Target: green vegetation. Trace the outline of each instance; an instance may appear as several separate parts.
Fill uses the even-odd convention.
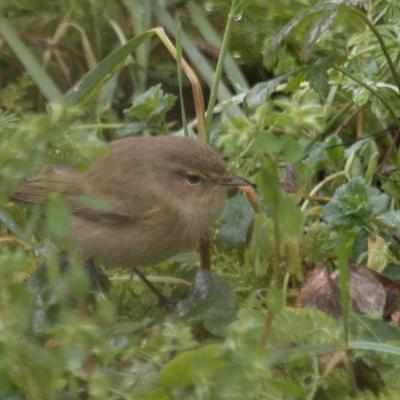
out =
[[[28,400],[68,399],[153,400],[194,399],[397,399],[400,386],[400,331],[395,323],[399,303],[400,259],[400,151],[400,60],[399,33],[400,3],[396,0],[212,0],[203,1],[91,0],[1,0],[0,11],[0,399]],[[69,210],[63,199],[52,195],[42,208],[25,209],[8,199],[22,180],[49,166],[68,165],[81,172],[106,149],[107,141],[134,135],[197,131],[191,85],[185,76],[179,50],[201,80],[207,101],[205,127],[209,142],[227,159],[232,173],[256,183],[261,211],[256,214],[242,194],[232,194],[212,236],[212,271],[199,270],[199,257],[194,251],[145,270],[146,274],[155,275],[164,292],[179,302],[173,314],[159,307],[152,293],[126,271],[107,270],[113,284],[109,292],[93,291],[85,269],[71,253],[68,268],[62,268],[60,255],[69,227]],[[386,300],[386,309],[361,315],[352,312],[349,262],[365,265],[393,280],[393,296]],[[318,310],[293,307],[308,272],[321,265],[339,272],[340,317],[335,319]],[[154,27],[161,25],[177,45],[178,63],[171,56]],[[194,282],[190,290],[183,280]]]

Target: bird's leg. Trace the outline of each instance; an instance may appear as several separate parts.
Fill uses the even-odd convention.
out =
[[[89,278],[94,288],[103,293],[104,292],[108,292],[111,286],[110,282],[108,278],[99,267],[97,267],[93,260],[90,258],[85,262],[85,266],[87,273],[88,271]]]
[[[157,297],[159,301],[159,304],[167,308],[167,309],[171,309],[176,304],[164,294],[137,268],[132,268],[135,273],[143,282]]]

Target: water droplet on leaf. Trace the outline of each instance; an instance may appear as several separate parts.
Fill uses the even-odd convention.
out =
[[[244,14],[240,13],[236,15],[235,14],[234,21],[235,21],[237,22],[242,20],[243,15]]]

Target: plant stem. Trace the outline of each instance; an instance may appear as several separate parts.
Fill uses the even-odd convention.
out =
[[[230,35],[235,15],[236,7],[237,0],[232,0],[231,7],[228,17],[227,23],[222,41],[221,48],[218,60],[214,77],[211,89],[210,96],[207,109],[206,118],[206,130],[208,134],[212,125],[213,112],[215,105],[217,97],[218,89],[221,78],[225,57],[227,53]]]
[[[177,24],[176,41],[176,51],[177,73],[178,79],[179,93],[181,113],[182,124],[185,136],[189,138],[189,132],[184,101],[183,90],[182,67],[182,56],[181,35],[182,29],[180,19]]]
[[[394,80],[400,92],[400,80],[397,74],[396,69],[385,44],[379,32],[372,22],[361,12],[354,8],[350,8],[350,12],[351,12],[360,18],[370,29],[377,39],[382,49],[384,56],[387,61],[388,65]]]
[[[324,186],[331,181],[340,177],[344,177],[345,176],[345,172],[344,171],[340,171],[331,175],[330,175],[323,180],[318,183],[309,193],[300,210],[304,212],[307,208],[310,202],[310,198],[311,198],[317,194],[321,189]]]
[[[335,69],[339,71],[354,81],[374,95],[381,101],[388,111],[392,118],[398,129],[400,129],[400,122],[397,117],[396,114],[391,106],[387,100],[376,90],[371,86],[353,75],[342,68],[340,67],[335,67]]]

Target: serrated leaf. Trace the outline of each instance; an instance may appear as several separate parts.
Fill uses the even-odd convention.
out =
[[[211,344],[197,349],[184,352],[178,355],[164,366],[160,372],[160,383],[165,387],[170,389],[177,388],[184,389],[196,383],[201,379],[213,377],[213,374],[224,366],[225,362],[220,356],[221,352],[221,344]]]
[[[234,291],[228,282],[211,271],[203,270],[199,270],[196,275],[188,297],[177,304],[177,311],[179,316],[184,318],[193,323],[202,323],[205,328],[214,335],[223,335],[227,327],[234,319],[236,315],[236,299]]]
[[[229,249],[242,249],[245,245],[247,232],[255,214],[249,203],[242,194],[240,194],[228,200],[221,217],[223,224],[218,233],[217,240],[223,246]]]
[[[361,177],[356,177],[347,183],[339,187],[330,201],[326,206],[323,213],[323,217],[328,224],[335,226],[346,226],[350,227],[359,226],[363,226],[368,223],[369,218],[382,213],[387,208],[389,199],[387,195],[381,193],[378,189],[367,186]]]
[[[161,83],[152,87],[145,92],[134,98],[131,107],[125,110],[126,117],[139,121],[148,121],[152,122],[164,119],[165,115],[174,105],[176,98],[174,95],[164,93],[161,88]]]
[[[327,71],[332,65],[332,60],[329,58],[319,60],[310,67],[308,72],[306,75],[306,79],[309,83],[311,88],[323,99],[327,97],[330,87],[329,83],[329,79]]]
[[[271,328],[271,342],[288,342],[297,346],[308,345],[325,345],[334,344],[340,342],[342,332],[337,321],[321,311],[312,309],[302,308],[290,308],[288,307],[283,309],[281,313],[275,318]],[[309,335],[311,331],[314,335]]]
[[[312,25],[310,31],[309,29],[308,36],[306,42],[307,47],[315,44],[323,34],[326,31],[331,28],[337,16],[337,10],[332,10],[328,15],[324,14],[316,18],[316,22]]]
[[[264,57],[264,61],[267,67],[271,67],[275,63],[276,59],[277,52],[280,47],[286,38],[297,28],[303,23],[310,18],[321,15],[325,15],[329,16],[336,10],[337,6],[333,4],[327,4],[324,2],[323,4],[319,4],[314,7],[309,7],[304,11],[300,13],[283,27],[279,33],[275,36],[266,52]]]
[[[269,99],[271,95],[275,90],[283,81],[287,79],[288,75],[287,74],[264,82],[260,82],[252,87],[246,94],[245,101],[246,105],[250,108],[256,108],[262,104]]]

